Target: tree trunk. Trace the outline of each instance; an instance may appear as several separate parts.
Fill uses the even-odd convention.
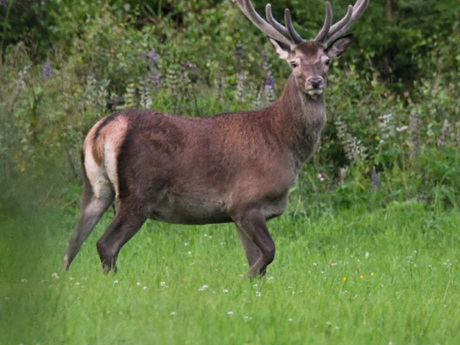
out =
[[[395,0],[387,0],[386,11],[386,16],[388,21],[393,21],[394,19],[394,10]]]

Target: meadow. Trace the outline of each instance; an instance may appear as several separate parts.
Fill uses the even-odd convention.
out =
[[[76,215],[63,214],[59,209],[14,219],[1,219],[0,280],[0,343],[5,344],[386,344],[458,344],[460,340],[460,275],[458,249],[460,245],[460,214],[458,210],[440,211],[428,208],[423,201],[396,202],[385,208],[370,210],[359,208],[326,213],[309,218],[287,215],[270,222],[270,229],[277,245],[277,256],[264,279],[249,280],[242,278],[248,266],[232,224],[200,227],[180,226],[149,222],[123,249],[119,258],[119,273],[103,276],[94,243],[113,215],[108,214],[87,242],[68,272],[61,274],[60,265],[70,232],[76,220]]]

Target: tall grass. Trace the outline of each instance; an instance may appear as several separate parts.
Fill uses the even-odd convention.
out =
[[[123,249],[119,257],[120,271],[115,275],[102,275],[95,247],[96,240],[110,220],[108,215],[87,242],[68,273],[62,274],[59,270],[63,252],[76,216],[61,214],[55,210],[26,219],[2,220],[0,303],[1,312],[0,343],[6,344],[320,344],[457,344],[460,340],[460,275],[458,258],[460,214],[455,210],[440,212],[428,209],[423,202],[393,203],[385,209],[368,212],[353,209],[324,214],[307,219],[285,215],[269,224],[278,249],[277,256],[265,279],[249,281],[241,277],[247,269],[243,252],[232,225],[189,227],[150,222]]]

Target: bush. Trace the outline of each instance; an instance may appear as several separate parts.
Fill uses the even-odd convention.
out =
[[[13,199],[24,201],[19,186],[26,176],[31,185],[41,185],[36,181],[55,180],[67,185],[80,180],[80,147],[86,133],[98,119],[114,110],[133,107],[146,108],[192,116],[207,116],[217,113],[266,106],[279,95],[289,72],[288,65],[276,58],[271,46],[231,2],[203,0],[171,2],[159,1],[148,4],[139,1],[87,2],[82,0],[64,1],[41,1],[1,2],[3,23],[0,104],[0,154],[2,162],[0,180],[3,204]],[[450,1],[416,5],[408,0],[399,3],[395,11],[395,23],[387,23],[384,4],[374,3],[355,28],[357,42],[331,70],[327,97],[329,117],[318,152],[307,166],[293,194],[299,210],[308,204],[325,205],[385,205],[393,200],[417,199],[456,205],[459,185],[456,175],[460,129],[458,102],[460,86],[455,76],[459,69],[458,14],[454,11],[441,11]],[[274,4],[274,14],[279,19],[286,4],[292,8],[301,34],[310,38],[321,25],[322,15],[312,17],[310,13],[324,13],[323,4],[314,1],[309,8],[299,0]],[[422,25],[411,23],[413,13],[420,16],[429,12],[433,20]],[[334,7],[338,18],[346,3],[339,1]],[[32,15],[36,18],[20,29],[17,25]],[[410,79],[402,74],[405,64],[411,65]],[[49,186],[45,183],[37,194],[43,195]],[[391,67],[391,78],[382,66],[386,64]],[[264,3],[256,0],[255,7],[262,10]],[[377,17],[382,29],[375,31]]]

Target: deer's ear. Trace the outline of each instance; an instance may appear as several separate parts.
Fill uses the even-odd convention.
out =
[[[276,52],[281,59],[288,60],[288,59],[292,52],[290,46],[270,38],[270,42],[272,43],[275,48]]]
[[[328,56],[332,59],[334,59],[340,57],[354,40],[354,36],[353,34],[349,34],[340,38],[333,42],[331,46],[328,48],[326,52]]]

